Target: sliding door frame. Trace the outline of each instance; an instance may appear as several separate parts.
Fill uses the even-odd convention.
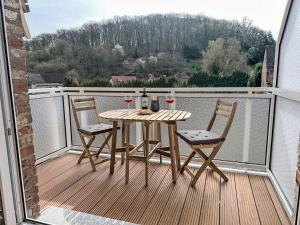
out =
[[[3,0],[0,0],[0,75],[0,141],[1,145],[0,152],[0,157],[1,161],[0,166],[0,187],[2,195],[4,216],[6,225],[18,224],[24,221],[26,217],[25,202],[21,165],[21,162],[18,147],[18,139],[17,135],[15,111],[12,89],[12,80],[10,74],[10,67],[8,55],[8,48],[6,35],[5,22],[4,7]]]

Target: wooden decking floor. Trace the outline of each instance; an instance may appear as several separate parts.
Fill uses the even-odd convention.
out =
[[[142,162],[130,161],[130,184],[125,185],[125,167],[118,162],[115,166],[115,171],[114,175],[109,175],[109,162],[98,164],[96,172],[91,172],[91,168],[88,162],[77,165],[77,155],[67,154],[37,167],[40,202],[41,209],[51,206],[61,207],[73,210],[140,224],[159,224],[163,225],[188,224],[199,224],[208,225],[212,224],[229,225],[265,225],[290,224],[290,223],[268,177],[252,176],[244,174],[227,173],[230,182],[224,183],[218,174],[208,171],[201,176],[195,188],[189,187],[190,177],[184,174],[179,176],[176,186],[172,183],[170,167],[166,165],[150,164],[149,175],[149,186],[144,188],[144,166]]]

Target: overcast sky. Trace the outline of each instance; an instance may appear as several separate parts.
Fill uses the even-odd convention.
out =
[[[246,17],[253,21],[253,24],[265,30],[271,31],[275,39],[277,38],[283,14],[287,0],[49,0],[29,0],[31,12],[26,14],[27,19],[30,30],[33,37],[41,33],[55,32],[57,29],[77,27],[85,23],[93,21],[100,21],[104,19],[112,18],[116,15],[120,16],[127,15],[145,15],[153,13],[179,13],[202,14],[221,19],[235,19],[239,21]]]

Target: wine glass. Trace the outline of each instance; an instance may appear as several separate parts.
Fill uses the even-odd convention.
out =
[[[130,104],[134,103],[133,102],[133,98],[132,95],[125,95],[124,98],[124,100],[127,104],[128,110],[130,107],[129,108]]]
[[[166,105],[167,103],[170,111],[171,111],[171,105],[174,103],[175,99],[173,95],[166,95],[165,99]]]

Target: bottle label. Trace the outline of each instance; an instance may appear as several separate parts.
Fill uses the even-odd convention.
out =
[[[143,108],[148,108],[148,98],[146,97],[142,97],[142,103],[141,101],[142,105],[141,103],[142,107]]]

